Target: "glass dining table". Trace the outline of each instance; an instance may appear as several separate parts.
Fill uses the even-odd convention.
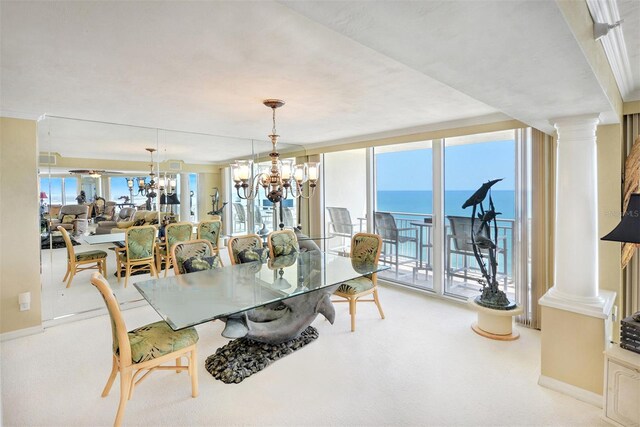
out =
[[[133,285],[174,331],[220,318],[227,323],[225,331],[234,338],[245,336],[263,342],[281,342],[289,336],[294,337],[311,323],[319,312],[328,318],[335,314],[329,296],[345,281],[378,272],[390,268],[380,264],[355,262],[351,259],[314,250],[270,260],[266,265],[256,262],[225,266],[221,268],[138,282]]]

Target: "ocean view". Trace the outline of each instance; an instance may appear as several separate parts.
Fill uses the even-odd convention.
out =
[[[376,210],[380,211],[414,213],[419,214],[430,214],[433,212],[432,191],[377,191],[377,206]],[[463,204],[476,190],[457,190],[455,191],[445,191],[445,215],[468,216],[471,214],[471,208],[462,209]],[[494,190],[491,194],[497,211],[502,213],[497,219],[513,219],[515,216],[515,192],[512,190]],[[485,206],[488,206],[488,196],[485,202]]]

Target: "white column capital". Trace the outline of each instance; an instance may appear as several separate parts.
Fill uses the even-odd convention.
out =
[[[553,118],[548,121],[557,129],[560,127],[572,127],[577,126],[580,130],[590,125],[595,126],[599,125],[600,119],[599,120],[600,113],[594,113],[592,114],[588,114],[573,116],[569,116]]]

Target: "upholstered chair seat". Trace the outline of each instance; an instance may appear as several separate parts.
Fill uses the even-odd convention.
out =
[[[369,278],[365,277],[359,277],[354,279],[347,281],[341,284],[337,291],[337,292],[351,295],[356,294],[367,291],[373,289],[374,285],[373,281]]]
[[[108,254],[104,251],[98,250],[91,250],[93,251],[88,251],[80,253],[76,253],[75,256],[76,261],[85,261],[102,259],[106,259],[107,255]]]
[[[134,363],[139,363],[147,361],[184,349],[197,343],[199,338],[196,329],[191,327],[177,331],[173,331],[165,321],[160,321],[134,329],[128,335],[131,347],[131,358]]]

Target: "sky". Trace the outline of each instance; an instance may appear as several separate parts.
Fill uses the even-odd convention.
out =
[[[494,186],[493,190],[515,190],[515,141],[499,141],[445,147],[445,190],[475,190],[484,182],[491,179],[503,178],[503,180]],[[378,191],[424,191],[433,189],[432,170],[432,149],[421,149],[419,150],[392,152],[376,154],[376,182]]]

